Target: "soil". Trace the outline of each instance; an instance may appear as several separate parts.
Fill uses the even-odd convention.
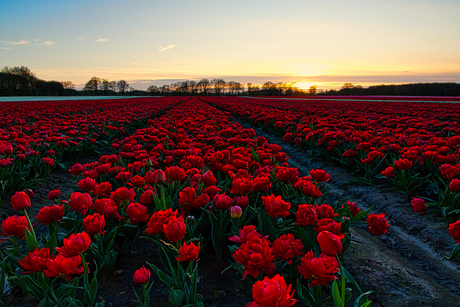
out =
[[[297,167],[301,176],[308,175],[311,169],[322,169],[330,173],[329,190],[326,203],[350,201],[355,202],[363,210],[375,205],[373,213],[384,213],[391,226],[387,234],[377,237],[368,231],[365,224],[361,224],[354,229],[350,247],[345,256],[344,265],[365,291],[374,291],[370,296],[373,302],[372,306],[460,306],[460,262],[446,260],[453,246],[453,240],[447,233],[447,222],[442,218],[434,215],[422,216],[413,212],[410,204],[406,202],[402,194],[378,192],[381,187],[375,186],[344,185],[352,177],[342,169],[326,161],[312,161],[302,149],[290,146],[256,128],[257,135],[266,137],[268,141],[280,145],[290,158],[288,161],[291,167]],[[157,250],[153,243],[139,238],[139,233],[133,244],[132,252],[122,245],[113,274],[99,290],[98,295],[104,299],[106,306],[139,306],[133,291],[132,275],[134,271],[145,265],[145,261],[158,263]],[[243,288],[233,269],[220,274],[228,265],[229,254],[223,256],[223,260],[217,265],[214,254],[200,254],[198,293],[203,294],[205,306],[244,306],[252,300],[249,287]],[[64,198],[69,195],[78,181],[65,170],[56,169],[47,179],[42,187],[35,189],[29,216],[33,219],[41,207],[53,204],[45,198],[50,190],[60,189]],[[170,306],[168,299],[169,290],[152,273],[152,279],[155,284],[151,294],[152,306]],[[5,297],[6,306],[35,306],[36,302],[19,289],[15,289],[12,294]],[[4,204],[0,209],[1,218],[16,214],[11,208],[9,201],[12,194],[3,195]],[[97,160],[97,157],[88,157],[87,162]]]

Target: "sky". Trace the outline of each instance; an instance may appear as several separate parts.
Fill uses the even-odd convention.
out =
[[[389,0],[381,1],[359,0],[286,0],[282,1],[236,0],[230,2],[205,0],[135,0],[131,1],[105,0],[94,1],[0,0],[0,67],[26,66],[42,80],[71,81],[80,89],[92,77],[106,78],[110,81],[126,80],[135,89],[145,89],[152,84],[161,85],[179,81],[220,78],[229,81],[258,84],[266,82],[295,82],[301,89],[315,85],[322,89],[339,88],[347,81],[365,87],[370,85],[427,82],[460,82],[460,0]]]

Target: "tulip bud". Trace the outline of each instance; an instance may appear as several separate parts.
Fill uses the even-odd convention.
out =
[[[460,191],[460,180],[456,179],[453,179],[450,184],[449,187],[451,191],[456,192]]]
[[[31,206],[31,202],[28,194],[23,192],[17,192],[12,196],[11,200],[11,204],[14,210],[19,210],[27,208]]]
[[[154,182],[157,183],[161,183],[165,182],[166,178],[165,172],[159,169],[156,169],[154,173]]]
[[[341,243],[340,237],[328,231],[323,230],[319,233],[317,237],[318,242],[320,246],[322,253],[323,253],[329,256],[335,256],[341,252],[342,252],[343,248],[342,244]]]
[[[30,197],[33,197],[34,196],[34,192],[30,189],[25,189],[24,192],[25,193]]]
[[[229,208],[230,215],[233,219],[237,219],[241,217],[242,215],[242,211],[241,207],[237,206],[233,206]]]
[[[149,159],[147,159],[146,164],[147,167],[152,167],[153,166],[153,162]]]

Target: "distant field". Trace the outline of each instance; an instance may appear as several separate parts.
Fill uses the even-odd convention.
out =
[[[69,100],[85,100],[102,99],[106,100],[107,99],[140,98],[146,96],[67,96],[69,97],[63,96],[16,96],[12,97],[0,97],[0,101],[34,101]],[[160,96],[155,96],[158,97]]]

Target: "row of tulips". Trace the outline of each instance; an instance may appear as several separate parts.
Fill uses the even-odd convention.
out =
[[[367,295],[341,263],[349,246],[354,223],[367,223],[370,233],[377,235],[385,234],[389,226],[383,214],[370,214],[351,202],[331,205],[325,204],[329,174],[321,170],[311,170],[309,176],[300,177],[298,169],[289,167],[288,158],[278,145],[268,143],[263,137],[235,122],[225,113],[194,98],[169,109],[164,115],[148,120],[147,126],[122,139],[111,142],[113,154],[101,156],[98,161],[82,165],[77,163],[68,170],[77,178],[79,190],[63,200],[58,190],[50,191],[48,198],[57,201],[54,205],[42,208],[36,218],[41,223],[48,226],[48,233],[37,237],[26,211],[31,204],[27,193],[17,192],[11,200],[12,208],[24,212],[24,216],[10,216],[2,222],[3,233],[13,243],[4,250],[3,271],[9,276],[8,280],[36,297],[42,306],[102,306],[104,302],[96,302],[98,285],[108,278],[116,263],[118,247],[124,244],[153,244],[157,247],[160,263],[150,263],[134,272],[135,293],[141,306],[151,306],[152,272],[171,290],[168,299],[173,306],[203,306],[203,297],[199,294],[198,273],[199,255],[202,250],[215,253],[215,260],[220,262],[225,249],[230,249],[233,258],[230,266],[252,290],[254,301],[247,306],[293,306],[298,300],[309,306],[318,306],[331,301],[337,306],[344,306],[352,297],[350,285],[355,288],[354,305],[370,306]],[[83,302],[75,299],[75,292],[83,292]],[[140,231],[141,239],[134,238]]]
[[[373,100],[361,101],[316,99],[302,100],[251,99],[245,98],[206,98],[210,103],[258,126],[262,126],[285,140],[306,148],[312,156],[321,156],[341,164],[356,176],[349,183],[373,184],[376,178],[391,182],[394,187],[381,190],[382,192],[391,191],[405,193],[407,200],[412,198],[411,204],[415,212],[441,214],[449,221],[449,232],[460,244],[460,163],[460,104],[422,103],[409,100],[398,102]],[[450,259],[457,259],[460,255],[460,246],[456,246]],[[425,99],[432,101],[433,97]],[[422,196],[413,198],[417,194]]]
[[[77,162],[82,154],[90,154],[100,147],[106,147],[111,140],[122,137],[129,131],[144,124],[153,116],[179,102],[181,99],[175,98],[159,104],[156,98],[139,98],[137,99],[69,101],[3,102],[0,107],[0,196],[7,192],[15,189],[32,188],[47,177],[53,168],[62,163],[63,167],[67,167],[67,162]]]

